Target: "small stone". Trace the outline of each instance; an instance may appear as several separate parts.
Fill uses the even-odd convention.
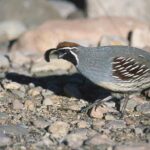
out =
[[[51,104],[54,106],[52,107],[57,107],[61,105],[62,98],[58,96],[54,95],[53,95],[49,97],[46,97],[43,102],[44,106],[46,103],[46,105]],[[45,101],[45,102],[44,103],[44,101]]]
[[[142,97],[138,96],[134,95],[136,96],[133,95],[128,102],[126,108],[127,109],[125,110],[134,111],[137,105],[145,103]]]
[[[10,138],[4,134],[0,133],[0,147],[8,146],[8,145],[12,144],[11,138]]]
[[[134,120],[131,118],[128,117],[124,119],[126,123],[127,126],[130,126],[135,124],[135,120]]]
[[[35,120],[34,119],[33,123],[35,127],[44,129],[45,128],[49,126],[51,124],[49,122],[44,120],[45,119],[40,118]]]
[[[105,105],[101,105],[96,108],[96,106],[93,107],[90,113],[90,116],[96,118],[102,119],[104,117],[104,113],[105,114],[109,112],[117,112],[112,108],[106,107]]]
[[[10,64],[8,58],[2,55],[0,55],[0,72],[3,72],[8,70],[10,66]]]
[[[105,116],[105,120],[116,120],[116,118],[111,114],[106,114]]]
[[[64,87],[64,91],[67,96],[72,97],[81,98],[82,97],[77,85],[73,84],[66,84]]]
[[[24,105],[20,102],[22,101],[20,101],[16,99],[16,100],[13,101],[13,109],[17,109],[17,110],[25,108],[24,107]]]
[[[114,101],[110,101],[108,102],[104,102],[104,103],[107,107],[114,108],[116,107],[116,103]]]
[[[0,124],[6,124],[6,122],[10,119],[8,114],[4,113],[5,112],[0,112]]]
[[[144,104],[139,105],[136,107],[136,111],[141,112],[143,114],[149,114],[150,112],[150,103],[146,103]]]
[[[121,37],[115,36],[103,36],[100,41],[100,46],[116,45],[123,45],[127,46],[128,44],[128,43],[127,39]]]
[[[26,135],[28,134],[28,130],[22,126],[20,125],[0,125],[0,135],[2,132],[2,134],[6,133],[5,134],[13,135],[17,136]]]
[[[115,150],[149,150],[150,148],[150,144],[142,144],[144,145],[139,144],[135,145],[137,144],[129,145],[130,144],[126,145],[120,145],[116,146]]]
[[[79,132],[75,133],[71,133],[68,135],[66,137],[64,141],[65,142],[67,142],[68,146],[69,146],[73,149],[77,149],[83,145],[83,143],[87,138],[86,133],[84,132]]]
[[[44,89],[42,91],[42,95],[45,97],[51,96],[55,93],[53,91]]]
[[[88,103],[83,100],[78,101],[78,99],[73,98],[69,98],[71,99],[68,99],[67,104],[66,106],[66,102],[65,104],[64,102],[63,109],[73,110],[74,111],[79,111],[84,107],[87,105],[87,104]]]
[[[110,129],[112,128],[115,129],[119,129],[126,128],[126,124],[125,123],[123,120],[111,120],[113,121],[108,121],[105,126]]]
[[[101,128],[105,125],[105,121],[103,120],[97,120],[93,121],[93,126],[92,124],[93,128],[93,129],[98,130],[103,129]]]
[[[34,102],[30,100],[26,100],[25,103],[25,109],[32,111],[36,110],[35,109],[35,105]]]
[[[4,83],[4,87],[5,89],[14,90],[19,90],[20,89],[22,85],[18,83],[14,82],[7,82],[9,83]]]
[[[46,145],[48,147],[49,147],[55,144],[54,141],[53,142],[50,138],[49,139],[50,135],[49,133],[46,133],[39,142],[38,142],[34,144],[38,147],[43,147],[41,146]]]
[[[33,97],[35,97],[41,94],[41,89],[39,88],[33,88],[29,90],[28,93],[30,95]]]
[[[143,136],[143,129],[138,127],[137,126],[134,130],[136,135],[139,136],[137,135]]]
[[[52,132],[52,136],[56,138],[62,138],[67,135],[67,134],[69,130],[70,126],[68,123],[61,121],[57,121],[52,124],[50,126],[48,130],[51,134]]]
[[[52,106],[53,104],[53,100],[52,102],[51,97],[46,97],[43,101],[43,105],[48,106]]]
[[[88,140],[87,139],[86,144],[90,145],[90,144],[94,145],[107,144],[112,145],[113,143],[113,141],[106,135],[97,134],[95,135]]]
[[[8,114],[4,112],[0,112],[0,120],[6,120],[10,117],[9,116]]]
[[[77,124],[78,128],[89,128],[90,126],[88,122],[81,120],[83,121],[78,122]]]

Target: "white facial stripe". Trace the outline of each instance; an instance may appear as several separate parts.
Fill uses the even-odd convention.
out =
[[[77,49],[79,48],[76,47],[65,47],[57,49],[59,50],[68,49],[68,50]]]
[[[79,62],[79,60],[77,54],[76,54],[72,51],[70,49],[70,54],[71,52],[72,56],[73,54],[76,60],[77,64],[76,66],[78,66]]]

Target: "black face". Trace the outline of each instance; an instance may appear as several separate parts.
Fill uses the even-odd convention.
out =
[[[56,50],[57,49],[51,49],[46,51],[44,57],[45,55],[45,60],[47,61],[51,61],[49,60],[53,57],[60,59],[64,59],[70,62],[76,66],[77,64],[78,66],[78,58],[77,54],[78,52],[76,48],[72,48],[66,47],[66,49],[64,48]]]

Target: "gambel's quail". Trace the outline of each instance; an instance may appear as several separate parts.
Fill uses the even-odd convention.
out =
[[[97,85],[107,89],[115,93],[119,93],[123,95],[124,101],[121,112],[124,112],[126,106],[130,95],[134,93],[141,92],[146,89],[150,87],[150,53],[147,52],[141,49],[136,48],[127,46],[113,46],[91,47],[84,47],[72,42],[63,42],[58,44],[57,48],[46,50],[45,57],[46,61],[50,61],[51,57],[54,56],[60,59],[64,59],[70,62],[75,65],[78,71],[87,78]],[[104,101],[110,100],[111,96],[110,96],[106,98],[105,97]]]

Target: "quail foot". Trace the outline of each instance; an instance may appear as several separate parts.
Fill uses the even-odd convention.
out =
[[[59,59],[64,59],[70,62],[75,65],[78,71],[83,75],[90,80],[95,84],[111,91],[112,92],[117,93],[123,95],[124,102],[120,112],[124,113],[130,95],[134,93],[139,93],[146,89],[150,87],[150,53],[147,52],[141,49],[136,48],[127,46],[113,46],[91,47],[85,47],[80,45],[76,43],[68,42],[63,42],[58,44],[57,48],[50,49],[45,52],[45,60],[49,62],[52,56],[54,56]],[[113,96],[109,96],[101,101],[109,101]],[[95,101],[94,105],[99,103],[100,101]]]

